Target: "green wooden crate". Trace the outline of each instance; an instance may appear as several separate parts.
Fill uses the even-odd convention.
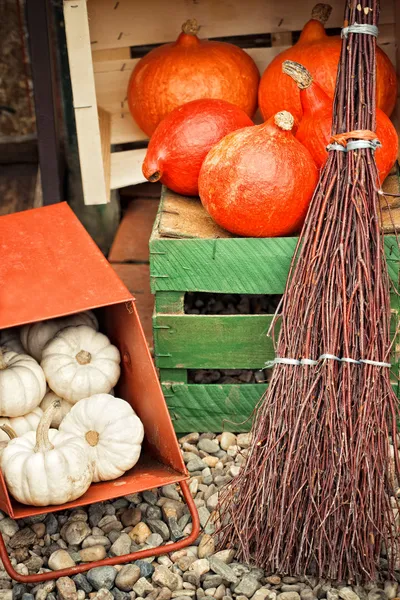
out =
[[[249,417],[266,388],[266,384],[245,384],[229,385],[188,383],[187,370],[192,369],[261,369],[266,361],[275,357],[272,340],[266,336],[273,315],[184,315],[184,297],[186,292],[206,292],[228,294],[283,294],[290,264],[297,242],[296,238],[259,239],[255,238],[235,238],[214,224],[202,208],[198,199],[179,196],[164,188],[157,216],[150,241],[150,273],[152,290],[155,295],[155,308],[153,323],[155,357],[164,394],[177,432],[200,431],[247,431],[251,424]],[[388,235],[384,239],[390,277],[397,287],[399,279],[399,248],[395,237]]]

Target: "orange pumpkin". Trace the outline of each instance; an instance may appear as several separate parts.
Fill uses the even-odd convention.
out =
[[[204,207],[217,224],[235,234],[251,237],[271,237],[284,236],[299,232],[307,213],[308,207],[318,180],[318,171],[309,151],[293,137],[292,129],[295,121],[290,113],[282,111],[263,124],[238,130],[226,136],[208,152],[200,171],[199,182],[199,194]]]
[[[130,112],[137,123],[146,134],[151,136],[162,119],[174,109],[190,101],[203,98],[211,98],[225,100],[237,106],[251,117],[257,108],[257,94],[259,79],[259,72],[252,58],[239,47],[224,42],[201,40],[197,37],[198,27],[195,20],[190,20],[183,25],[182,32],[174,43],[165,44],[151,51],[139,61],[132,73],[128,88],[128,101]]]
[[[295,82],[299,90],[303,116],[296,133],[296,137],[309,151],[319,169],[324,164],[328,155],[326,148],[331,137],[331,131],[333,104],[331,99],[313,79],[309,71],[302,65],[293,61],[285,61],[282,66],[283,72]],[[389,118],[383,111],[376,109],[376,134],[382,145],[375,153],[376,163],[379,172],[381,183],[386,178],[396,160],[398,151],[398,138],[396,130]]]
[[[341,40],[339,36],[328,36],[324,28],[324,24],[330,16],[331,6],[324,4],[317,4],[312,13],[312,19],[306,23],[296,44],[276,56],[266,69],[261,79],[259,90],[259,104],[263,117],[267,119],[276,112],[283,109],[290,111],[297,121],[301,119],[302,111],[298,89],[294,82],[285,76],[282,72],[282,65],[285,60],[295,61],[305,66],[310,72],[314,81],[333,99],[339,59],[341,50]],[[397,92],[396,72],[388,57],[379,47],[377,53],[377,106],[389,116],[395,107]]]

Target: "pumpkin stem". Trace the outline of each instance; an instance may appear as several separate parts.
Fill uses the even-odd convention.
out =
[[[91,354],[88,352],[84,350],[81,350],[75,357],[77,361],[80,365],[85,365],[90,363],[91,361]]]
[[[7,368],[7,364],[5,360],[4,359],[4,354],[3,352],[4,348],[0,347],[0,370],[3,370]]]
[[[196,19],[188,19],[182,26],[182,32],[188,35],[197,35],[200,29],[200,27],[198,24]]]
[[[282,63],[282,72],[290,76],[296,83],[299,89],[307,89],[313,83],[313,79],[309,71],[302,65],[294,61],[287,60]]]
[[[290,112],[286,111],[281,111],[277,113],[276,113],[274,117],[274,121],[277,126],[281,129],[287,131],[291,131],[294,125],[294,118]]]
[[[327,22],[330,16],[332,11],[332,7],[329,4],[317,3],[312,10],[311,17],[314,20],[316,20],[324,24]]]
[[[16,433],[12,427],[7,424],[2,424],[1,426],[0,424],[0,428],[3,432],[7,434],[10,440],[14,439],[18,437]]]
[[[161,177],[161,172],[159,171],[157,171],[148,177],[148,181],[153,182],[157,182],[159,181]]]
[[[98,432],[93,430],[89,430],[85,435],[85,438],[89,445],[93,447],[97,445],[100,437]]]
[[[36,444],[33,451],[36,453],[41,452],[46,452],[54,449],[54,445],[50,442],[48,434],[50,426],[54,416],[54,414],[61,406],[61,400],[55,400],[46,410],[41,418],[37,428],[36,435]]]

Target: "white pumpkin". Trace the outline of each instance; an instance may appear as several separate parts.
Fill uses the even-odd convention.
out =
[[[91,452],[94,464],[93,482],[111,480],[120,477],[137,463],[140,455],[144,432],[142,423],[127,401],[105,394],[98,394],[82,400],[73,406],[60,425],[60,431],[76,435],[85,440]]]
[[[41,418],[43,415],[43,411],[40,407],[36,407],[34,410],[27,414],[19,417],[5,418],[7,417],[0,417],[0,441],[6,441],[10,439],[5,430],[1,431],[1,426],[8,427],[15,431],[16,435],[20,436],[30,431],[36,431]]]
[[[87,311],[81,313],[69,315],[64,317],[37,322],[25,325],[21,329],[20,336],[22,344],[26,352],[35,358],[39,362],[41,361],[43,348],[61,329],[73,326],[86,325],[98,331],[98,322],[93,312]]]
[[[24,353],[24,349],[21,342],[18,328],[11,328],[7,329],[0,330],[0,346],[3,346],[12,351],[18,353]]]
[[[1,466],[8,489],[15,499],[24,504],[39,506],[59,505],[76,499],[84,494],[92,483],[93,465],[84,440],[73,435],[49,428],[54,412],[58,407],[56,401],[45,412],[38,426],[36,433],[31,431],[18,438],[11,440],[4,450],[1,459]]]
[[[65,400],[56,395],[54,392],[48,391],[44,397],[40,405],[40,407],[44,412],[54,401],[59,400],[60,402],[60,406],[54,413],[52,421],[50,427],[57,429],[63,419],[66,415],[71,409],[73,405]]]
[[[3,452],[5,448],[11,440],[16,438],[18,437],[15,431],[7,424],[3,424],[1,425],[0,426],[0,432],[3,437],[4,434],[4,440],[0,441],[0,461]]]
[[[46,376],[47,381],[51,389],[60,397],[72,403],[98,393],[108,393],[114,386],[120,377],[120,354],[117,348],[111,344],[109,340],[104,334],[100,333],[89,327],[83,326],[71,327],[62,330],[43,348],[43,358],[41,364]]]
[[[0,347],[0,416],[11,417],[17,417],[25,415],[30,412],[39,405],[44,396],[46,388],[46,382],[44,372],[38,363],[31,357],[25,354],[18,354],[14,352],[6,350],[5,353]]]

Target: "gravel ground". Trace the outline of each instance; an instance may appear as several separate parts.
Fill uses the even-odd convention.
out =
[[[383,585],[362,587],[328,583],[311,577],[284,577],[236,562],[233,549],[228,548],[216,553],[213,537],[214,526],[210,516],[216,508],[219,489],[238,473],[250,443],[249,433],[236,435],[226,432],[221,435],[191,433],[180,439],[184,459],[191,476],[190,489],[198,508],[202,531],[195,545],[167,556],[144,559],[128,565],[100,567],[71,578],[65,577],[35,586],[28,586],[12,582],[4,570],[0,569],[0,600],[83,600],[88,597],[97,600],[203,600],[296,600],[392,600],[398,596],[398,582],[386,581]],[[155,547],[164,542],[175,541],[191,531],[190,514],[175,486],[166,486],[161,489],[149,491],[63,513],[44,515],[15,522],[0,512],[0,530],[6,541],[12,561],[18,572],[25,574],[59,569],[111,556],[119,556],[141,548]]]

